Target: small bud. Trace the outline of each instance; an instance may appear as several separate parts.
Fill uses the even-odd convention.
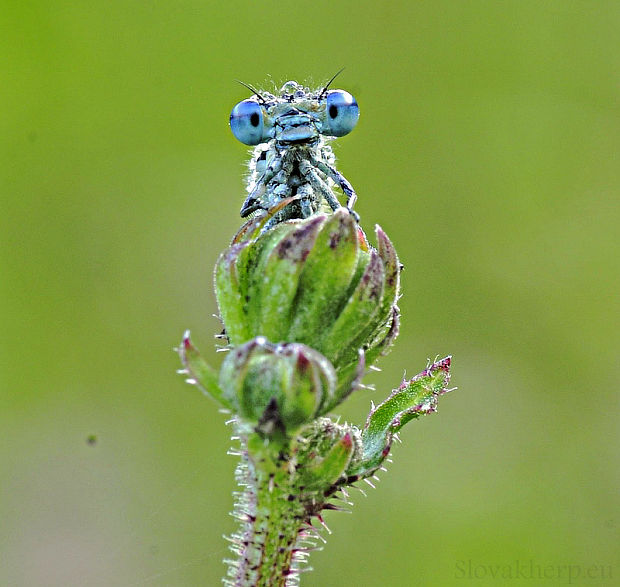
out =
[[[274,345],[262,337],[258,337],[230,351],[221,367],[219,382],[225,400],[241,418],[256,425],[256,430],[269,437],[277,431],[289,432],[316,418],[323,404],[329,401],[334,392],[336,378],[332,365],[321,355],[312,349],[297,343]]]

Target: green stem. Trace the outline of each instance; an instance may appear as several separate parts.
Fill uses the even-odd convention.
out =
[[[241,531],[232,537],[234,551],[238,556],[237,561],[230,561],[227,584],[236,587],[285,587],[288,580],[295,575],[299,557],[296,543],[309,514],[299,499],[299,491],[293,487],[294,470],[288,456],[287,442],[279,443],[265,440],[253,431],[247,436],[241,436],[243,460],[238,469],[238,479],[244,490],[239,497],[236,505],[235,514],[242,522]]]

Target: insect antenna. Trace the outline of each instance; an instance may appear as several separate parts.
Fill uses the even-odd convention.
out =
[[[260,105],[261,104],[266,104],[266,101],[257,90],[248,84],[240,80],[236,79],[235,81],[239,83],[250,90],[252,93],[256,95],[259,100]]]
[[[318,97],[319,101],[323,98],[332,82],[335,80],[338,75],[344,71],[345,67],[342,67],[327,83],[323,88],[320,93]]]

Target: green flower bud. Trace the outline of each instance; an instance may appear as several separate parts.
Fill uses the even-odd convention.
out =
[[[318,352],[302,344],[296,343],[273,345],[261,336],[231,350],[222,364],[219,381],[223,399],[238,416],[254,425],[257,431],[267,436],[289,432],[315,419],[324,404],[332,400],[336,382],[336,376],[332,365]]]
[[[316,214],[306,219],[282,222],[269,230],[261,232],[265,219],[252,219],[241,229],[231,245],[219,258],[215,272],[215,289],[220,312],[230,344],[235,348],[259,336],[274,342],[296,342],[309,346],[324,355],[335,368],[337,383],[333,397],[322,401],[322,412],[327,411],[344,399],[357,385],[365,364],[369,364],[388,348],[398,333],[399,262],[393,246],[381,228],[376,227],[377,249],[370,247],[362,230],[349,212],[342,208],[330,215]]]

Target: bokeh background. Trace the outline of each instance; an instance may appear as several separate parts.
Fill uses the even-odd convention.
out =
[[[270,89],[292,78],[318,86],[346,65],[336,85],[356,95],[362,115],[356,131],[334,143],[340,168],[359,193],[357,208],[367,229],[378,223],[389,233],[405,265],[402,334],[378,373],[367,378],[378,390],[354,395],[340,410],[343,417],[362,424],[371,400],[381,401],[406,373],[411,376],[437,355],[453,354],[453,393],[442,399],[439,414],[408,425],[377,490],[355,496],[353,516],[329,512],[330,535],[326,549],[313,555],[302,585],[499,585],[496,567],[542,574],[521,580],[530,584],[569,584],[567,565],[573,566],[571,584],[618,585],[620,543],[618,397],[618,215],[620,124],[620,3],[599,1],[395,2],[69,2],[1,2],[0,168],[2,263],[2,383],[0,413],[0,584],[14,586],[218,586],[227,552],[223,536],[235,528],[231,510],[235,458],[227,455],[230,432],[216,406],[174,374],[179,362],[172,350],[186,327],[213,364],[220,364],[212,336],[218,329],[211,273],[216,258],[238,226],[247,151],[227,128],[230,108],[249,94],[235,79]]]

